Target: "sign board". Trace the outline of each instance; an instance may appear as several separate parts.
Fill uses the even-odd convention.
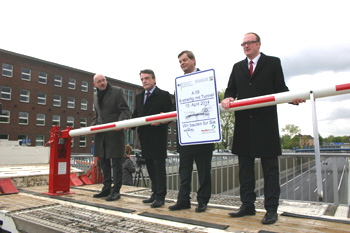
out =
[[[220,142],[222,138],[221,136],[220,113],[218,95],[216,84],[215,72],[213,69],[200,71],[175,78],[175,96],[176,100],[179,141],[180,145],[186,145],[210,143]]]

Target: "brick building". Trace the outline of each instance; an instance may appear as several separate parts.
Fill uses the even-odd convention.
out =
[[[43,146],[48,142],[50,135],[49,133],[53,125],[59,125],[61,130],[70,126],[74,129],[82,127],[90,126],[94,114],[93,109],[93,93],[95,89],[92,82],[93,73],[23,55],[0,49],[0,62],[1,66],[0,87],[0,102],[2,106],[2,113],[0,113],[0,140],[18,140],[20,144],[28,146]],[[106,77],[111,84],[120,87],[124,90],[131,111],[133,110],[135,95],[143,90],[142,86],[137,85]],[[72,148],[72,153],[90,153],[93,139],[93,135],[73,137]],[[176,124],[172,123],[169,127],[168,144],[169,150],[175,150],[176,146]],[[126,130],[126,142],[130,144],[135,148],[140,148],[135,132],[132,130]]]

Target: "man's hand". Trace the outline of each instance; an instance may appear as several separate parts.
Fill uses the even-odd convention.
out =
[[[224,109],[229,109],[230,107],[230,103],[234,101],[235,100],[231,97],[227,97],[229,98],[224,98],[226,99],[222,100],[221,105]]]
[[[292,103],[294,105],[299,105],[299,103],[304,103],[307,101],[305,99],[297,98],[293,100]]]

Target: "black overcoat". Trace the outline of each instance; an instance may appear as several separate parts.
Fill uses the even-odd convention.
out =
[[[232,149],[232,153],[239,155],[250,156],[257,158],[276,156],[281,155],[281,150],[277,112],[277,108],[274,104],[273,106],[263,107],[246,110],[235,111],[235,125]],[[265,55],[262,52],[252,77],[250,77],[248,69],[248,60],[246,59],[234,64],[225,94],[225,98],[232,97],[238,100],[265,95],[288,91],[288,87],[286,86],[280,60],[279,58]]]
[[[137,130],[141,146],[142,153],[142,157],[146,159],[161,159],[167,157],[167,148],[168,126],[167,124],[161,124],[158,126],[153,126],[149,125],[141,126],[137,127]],[[172,101],[169,92],[160,89],[156,87],[147,100],[144,105],[144,99],[145,91],[142,92],[136,95],[136,105],[133,113],[132,118],[136,118],[141,117],[163,113],[171,111],[172,105]]]
[[[104,97],[103,102],[103,109],[100,108],[98,102],[97,93],[94,94],[94,116],[93,120],[92,125],[96,125],[103,124],[125,120],[130,118],[130,111],[126,99],[124,92],[120,87],[111,86],[107,91]],[[94,143],[94,157],[117,158],[123,158],[125,153],[125,135],[124,130],[117,131],[113,130],[111,131],[103,132],[95,134]]]

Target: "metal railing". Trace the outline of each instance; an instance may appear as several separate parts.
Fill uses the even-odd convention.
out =
[[[350,205],[349,181],[350,177],[349,173],[350,153],[321,153],[321,170],[323,186],[323,200],[318,199],[317,189],[315,157],[314,153],[285,153],[279,157],[281,193],[280,199],[314,202],[319,202],[332,203],[336,205],[343,204]],[[238,165],[238,157],[230,153],[214,153],[212,161],[212,193],[239,196]],[[180,184],[180,179],[178,174],[179,166],[179,155],[169,154],[166,162],[168,190],[179,190]],[[71,165],[85,172],[88,171],[93,162],[93,157],[90,155],[72,155]],[[134,185],[141,186],[151,187],[147,170],[145,165],[139,165],[135,163],[136,168],[136,173],[134,173]],[[255,159],[255,165],[256,191],[257,197],[263,197],[264,193],[264,185],[260,159]],[[198,189],[197,169],[194,163],[192,177],[192,191],[196,192]],[[135,157],[132,158],[135,162]]]

